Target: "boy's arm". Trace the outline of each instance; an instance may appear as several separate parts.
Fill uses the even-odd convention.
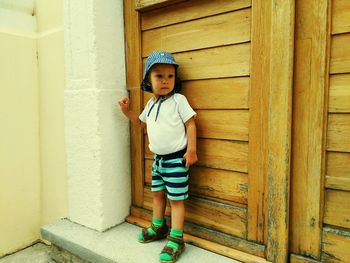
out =
[[[125,112],[123,110],[124,115],[135,125],[140,126],[142,128],[146,128],[146,123],[142,122],[139,118],[139,115],[135,112],[131,110],[129,110]]]
[[[196,126],[194,117],[192,117],[185,123],[187,136],[188,143],[187,146],[187,150],[184,156],[184,158],[186,162],[186,167],[189,167],[198,161],[196,149],[197,149],[196,144]]]

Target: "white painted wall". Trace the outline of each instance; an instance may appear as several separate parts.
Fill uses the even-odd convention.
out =
[[[64,12],[65,55],[66,75],[66,88],[64,96],[65,130],[67,162],[69,212],[70,220],[97,230],[102,231],[122,222],[129,213],[131,198],[129,123],[121,114],[116,103],[119,97],[126,95],[123,20],[123,11],[122,0],[106,0],[102,2],[97,0],[72,1],[66,0]]]
[[[41,202],[41,225],[52,223],[60,219],[68,216],[68,199],[65,146],[64,135],[64,116],[63,98],[65,86],[64,65],[64,45],[63,22],[63,0],[36,0],[35,11],[38,26],[37,35],[38,63],[39,76],[40,140]]]
[[[39,143],[39,95],[38,80],[36,30],[36,18],[32,15],[34,11],[34,1],[8,1],[0,0],[0,257],[5,254],[10,253],[26,246],[39,239],[40,219],[40,166]]]

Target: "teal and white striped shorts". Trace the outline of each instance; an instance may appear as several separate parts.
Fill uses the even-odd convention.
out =
[[[189,177],[188,170],[190,169],[185,166],[185,162],[183,156],[186,150],[182,150],[173,154],[163,155],[159,155],[155,154],[152,169],[152,192],[166,190],[168,199],[173,200],[184,200],[188,198],[188,183]]]

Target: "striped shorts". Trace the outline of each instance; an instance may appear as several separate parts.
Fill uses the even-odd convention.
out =
[[[188,172],[189,168],[186,167],[183,157],[187,149],[185,149],[178,152],[166,155],[159,155],[155,154],[152,169],[152,192],[166,190],[168,199],[173,200],[184,200],[188,198],[188,182],[189,176]]]

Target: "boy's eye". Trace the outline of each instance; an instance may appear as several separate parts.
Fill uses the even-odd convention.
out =
[[[163,78],[163,75],[161,74],[157,74],[156,77],[159,78]]]
[[[169,78],[173,78],[174,76],[175,75],[171,74],[167,77]]]

